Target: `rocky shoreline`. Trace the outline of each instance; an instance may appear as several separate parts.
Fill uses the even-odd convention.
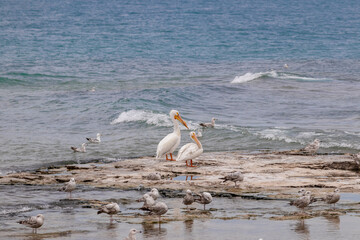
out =
[[[299,188],[307,188],[316,194],[329,192],[336,188],[340,188],[342,192],[360,192],[359,165],[348,155],[301,155],[282,152],[248,154],[243,152],[216,152],[212,153],[205,153],[193,161],[197,167],[191,168],[185,166],[185,162],[159,160],[152,157],[144,157],[103,164],[96,163],[78,164],[44,167],[34,171],[13,173],[0,177],[0,184],[15,184],[46,185],[57,184],[69,181],[71,177],[75,178],[77,183],[99,187],[108,187],[126,190],[136,189],[140,187],[148,188],[157,187],[163,194],[182,191],[189,189],[196,191],[208,191],[218,196],[235,196],[267,198],[284,199],[294,196]],[[244,180],[235,187],[233,182],[224,183],[219,178],[233,171],[241,171],[244,175]],[[155,172],[161,173],[161,180],[147,180],[145,176]]]

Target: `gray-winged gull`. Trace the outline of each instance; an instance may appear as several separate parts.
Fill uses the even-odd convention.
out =
[[[202,127],[209,128],[213,128],[215,125],[215,120],[217,120],[217,119],[213,117],[211,120],[211,123],[200,123],[199,125]]]
[[[340,190],[337,188],[336,188],[333,193],[331,193],[327,194],[325,198],[325,202],[329,204],[334,204],[334,208],[335,208],[335,204],[340,200]]]
[[[85,148],[86,144],[87,143],[82,143],[81,147],[80,148],[74,147],[72,145],[71,149],[75,152],[80,152],[85,153],[86,151],[86,146]]]
[[[196,196],[194,198],[195,202],[196,202],[200,203],[204,205],[204,211],[205,209],[205,205],[210,203],[212,202],[212,198],[211,194],[207,192],[204,192],[200,194],[198,193],[196,193]]]
[[[101,207],[100,208],[97,213],[98,214],[105,213],[109,215],[110,215],[110,222],[114,221],[112,216],[116,214],[120,211],[120,208],[118,204],[114,202],[112,202],[110,203],[105,205]]]
[[[33,233],[37,233],[37,228],[39,228],[43,225],[44,221],[44,216],[41,214],[36,215],[38,216],[33,216],[25,220],[18,221],[17,223],[22,224],[29,227],[33,228]]]
[[[73,190],[74,191],[76,187],[76,183],[74,178],[71,178],[69,182],[65,183],[63,187],[61,188],[60,189],[60,190],[65,192],[69,192],[69,198],[71,198],[71,194]]]
[[[183,199],[183,204],[187,206],[187,209],[189,205],[190,205],[195,201],[193,195],[192,196],[192,191],[188,189],[187,191],[186,189],[186,194]]]
[[[131,229],[129,232],[128,237],[124,238],[124,240],[136,240],[136,233],[140,233],[143,232],[135,229]]]
[[[100,139],[101,135],[100,133],[97,133],[97,137],[95,138],[86,138],[86,140],[87,140],[91,143],[100,143],[101,141],[101,137]]]
[[[239,182],[243,181],[244,177],[242,173],[240,172],[233,172],[235,173],[231,173],[222,178],[219,179],[225,180],[222,182],[231,181],[235,183],[235,187],[237,186],[236,183]]]

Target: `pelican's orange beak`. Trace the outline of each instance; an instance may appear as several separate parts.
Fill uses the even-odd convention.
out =
[[[197,137],[196,138],[196,134],[192,134],[191,137],[197,144],[199,147],[201,145]]]
[[[173,117],[182,123],[187,129],[189,129],[185,121],[181,118],[179,114],[177,114]]]

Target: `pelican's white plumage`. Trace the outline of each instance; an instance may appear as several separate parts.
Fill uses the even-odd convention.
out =
[[[174,161],[172,157],[172,154],[179,145],[181,140],[181,135],[179,125],[177,121],[180,121],[187,129],[188,127],[185,121],[180,117],[179,112],[175,110],[171,110],[169,115],[174,125],[174,130],[173,132],[169,134],[160,141],[157,147],[157,153],[156,158],[160,158],[166,155],[166,160],[171,160]],[[170,154],[170,159],[168,159],[167,153],[168,154]]]
[[[193,140],[196,143],[189,143],[185,145],[182,147],[181,148],[178,153],[177,158],[178,161],[186,161],[186,165],[191,167],[195,167],[192,164],[192,159],[194,159],[199,156],[203,153],[203,150],[202,145],[198,139],[195,132],[190,132],[190,136]],[[187,162],[189,159],[191,162],[191,164],[189,166]]]

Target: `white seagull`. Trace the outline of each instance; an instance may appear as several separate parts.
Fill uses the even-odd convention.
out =
[[[315,139],[314,141],[305,147],[305,148],[299,150],[307,154],[315,155],[320,146],[320,141],[319,139]]]
[[[98,210],[97,214],[105,213],[109,215],[110,215],[110,222],[114,221],[113,220],[112,214],[113,215],[117,214],[120,210],[120,208],[118,204],[114,202],[112,202],[103,206]]]
[[[204,211],[205,209],[205,205],[210,203],[212,202],[212,198],[211,194],[207,192],[204,192],[200,194],[196,193],[197,194],[194,199],[196,203],[197,202],[200,203],[204,205]]]
[[[71,178],[69,182],[65,183],[63,187],[59,190],[66,192],[69,192],[70,196],[69,194],[69,198],[71,198],[71,194],[74,189],[75,191],[76,185],[76,183],[74,178]]]
[[[146,193],[148,194],[155,200],[157,200],[160,195],[158,189],[154,188],[152,188],[150,192]]]
[[[129,232],[128,237],[124,238],[124,240],[136,240],[136,233],[140,233],[143,232],[135,229],[131,229]]]
[[[29,227],[33,228],[33,233],[37,233],[37,228],[39,228],[43,225],[44,221],[44,216],[41,214],[36,215],[38,216],[33,216],[25,220],[18,221],[17,223],[22,224]]]
[[[169,114],[174,126],[174,130],[173,132],[169,134],[160,141],[157,147],[157,153],[156,158],[158,159],[166,155],[166,160],[173,161],[177,161],[173,159],[172,154],[179,145],[181,140],[181,135],[179,125],[177,121],[181,122],[187,129],[188,127],[185,121],[180,117],[179,112],[175,110],[171,110]],[[168,154],[170,154],[170,159],[168,158]]]
[[[153,205],[149,207],[150,213],[150,214],[154,214],[158,216],[159,218],[159,225],[161,221],[161,215],[165,214],[168,210],[168,206],[163,202],[158,202]]]
[[[199,125],[206,128],[213,128],[215,125],[215,120],[219,120],[213,117],[211,121],[211,123],[200,123]]]
[[[330,204],[334,204],[334,208],[335,208],[335,204],[340,200],[340,190],[337,188],[336,188],[333,193],[331,193],[327,194],[325,199],[326,203]]]
[[[193,195],[192,196],[192,191],[188,189],[186,192],[186,194],[183,199],[183,204],[187,206],[187,209],[189,205],[190,205],[195,201]]]
[[[240,181],[239,182],[243,181],[244,177],[242,173],[240,172],[233,172],[235,173],[231,173],[222,178],[219,179],[225,180],[222,182],[231,181],[235,183],[235,187],[237,186],[236,183],[236,182]]]
[[[304,210],[304,208],[308,206],[310,204],[311,198],[311,193],[310,191],[306,191],[305,195],[304,195],[299,198],[295,200],[290,201],[290,205],[292,205],[302,209],[303,212]]]
[[[79,152],[84,153],[86,152],[86,147],[85,149],[86,143],[82,143],[81,147],[79,148],[73,147],[72,145],[71,149],[75,152]]]
[[[98,132],[96,138],[87,138],[85,139],[91,143],[100,143],[101,141],[100,136],[101,138],[101,134],[99,133]]]
[[[143,206],[139,209],[144,210],[149,210],[149,207],[155,204],[155,200],[147,193],[145,194],[144,194],[142,198],[138,199],[137,202],[144,202]]]
[[[181,147],[181,148],[178,153],[177,158],[178,161],[186,161],[186,166],[193,167],[197,167],[193,165],[192,160],[199,156],[203,153],[203,149],[202,145],[196,136],[196,133],[194,132],[190,132],[190,136],[193,140],[196,143],[189,143]],[[190,165],[188,164],[188,160],[190,160]]]

